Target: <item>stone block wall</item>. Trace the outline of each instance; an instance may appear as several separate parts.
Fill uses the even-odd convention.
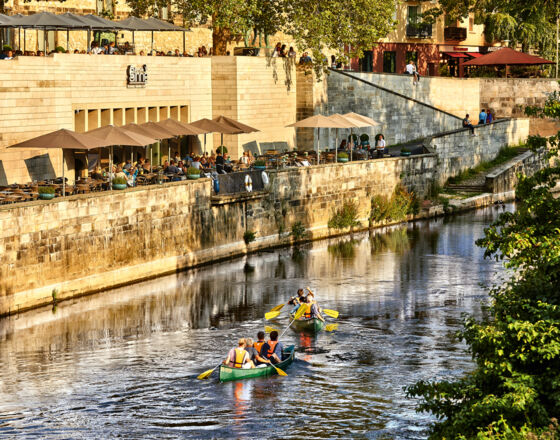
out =
[[[421,77],[420,83],[413,85],[413,76],[398,74],[386,74],[359,72],[352,72],[352,75],[363,79],[390,90],[430,105],[464,119],[467,112],[474,121],[480,111],[480,101],[481,85],[478,79],[436,77]]]
[[[488,190],[494,193],[503,193],[514,189],[519,180],[518,175],[530,176],[547,166],[543,151],[536,154],[531,151],[527,151],[518,157],[506,163],[492,173],[486,176],[485,184]]]
[[[529,133],[529,119],[510,119],[498,121],[494,123],[475,128],[476,136],[472,136],[469,129],[462,129],[440,134],[427,140],[425,145],[438,156],[438,182],[443,185],[449,177],[455,176],[465,170],[478,166],[481,162],[493,160],[502,148],[525,141]]]
[[[334,71],[327,77],[328,89],[328,101],[321,109],[322,114],[326,114],[354,112],[365,115],[380,123],[377,127],[358,129],[358,133],[368,133],[371,137],[377,133],[383,133],[388,145],[399,143],[421,138],[461,127],[461,119],[451,114],[388,90],[384,90],[351,75]],[[321,130],[321,148],[327,145],[333,146],[334,133],[328,136],[328,130]]]
[[[295,130],[286,126],[295,122],[296,106],[296,78],[295,65],[290,58],[239,57],[212,57],[212,86],[213,116],[225,115],[260,130],[254,133],[237,135],[224,135],[224,142],[232,159],[239,159],[244,149],[243,145],[252,142],[286,142],[291,150],[295,143]],[[220,135],[214,134],[214,144],[219,145]]]
[[[0,206],[0,315],[52,302],[52,293],[56,290],[58,299],[68,298],[113,287],[238,255],[263,247],[284,244],[289,238],[286,233],[297,220],[310,229],[314,238],[326,237],[341,232],[328,229],[327,224],[334,211],[346,201],[353,200],[358,204],[360,221],[366,226],[373,194],[390,194],[398,183],[402,182],[420,194],[426,191],[436,172],[437,158],[432,154],[408,158],[398,158],[271,171],[268,192],[214,204],[212,200],[212,181],[208,179],[171,183],[159,186],[128,189],[124,191],[73,196],[48,202],[41,201]],[[245,230],[256,231],[257,241],[247,247],[243,240]]]

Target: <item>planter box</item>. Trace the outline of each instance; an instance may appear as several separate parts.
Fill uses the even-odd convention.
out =
[[[45,193],[39,193],[39,198],[43,200],[52,200],[55,196],[55,194]]]
[[[406,156],[411,156],[412,152],[408,151],[409,152],[405,152],[401,151],[400,154],[401,156],[408,157]]]
[[[254,166],[252,167],[256,170],[260,170],[261,171],[266,169],[266,166]]]
[[[339,163],[345,163],[349,161],[349,158],[344,158],[338,157],[337,160]]]
[[[200,174],[188,174],[187,177],[190,180],[196,180],[200,178]]]
[[[127,184],[112,184],[112,189],[115,190],[123,190],[127,188]]]

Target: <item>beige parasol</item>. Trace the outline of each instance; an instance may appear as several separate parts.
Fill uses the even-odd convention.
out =
[[[42,135],[8,147],[9,148],[36,149],[51,149],[88,150],[111,145],[111,142],[101,139],[89,134],[84,134],[65,129],[61,129],[56,131]],[[65,174],[64,153],[62,156],[62,166],[63,196],[65,196]]]
[[[313,116],[296,122],[296,123],[288,125],[287,127],[304,128],[347,128],[346,125],[341,122],[336,121],[327,117],[323,115],[315,115]],[[319,145],[317,145],[317,164],[319,164]]]

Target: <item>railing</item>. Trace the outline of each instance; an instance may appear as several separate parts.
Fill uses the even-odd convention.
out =
[[[467,37],[467,29],[462,27],[445,27],[444,30],[444,39],[446,40],[457,41],[462,41],[466,39]]]
[[[406,29],[406,33],[407,37],[412,38],[432,38],[432,24],[407,24]]]

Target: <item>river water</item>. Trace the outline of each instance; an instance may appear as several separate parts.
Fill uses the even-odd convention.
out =
[[[481,318],[487,296],[481,284],[492,285],[505,275],[499,263],[483,259],[483,251],[473,244],[500,210],[492,207],[446,219],[437,219],[309,244],[298,251],[287,249],[263,253],[59,304],[55,309],[47,308],[0,320],[0,438],[96,439],[257,438],[355,438],[406,439],[426,438],[426,428],[433,420],[429,414],[415,413],[415,402],[406,398],[402,387],[423,379],[452,378],[473,367],[465,346],[455,336],[465,312]],[[196,380],[197,374],[218,364],[239,337],[253,336],[265,325],[263,315],[303,286],[311,286],[322,306],[340,311],[339,330],[312,338],[288,330],[282,342],[297,345],[297,360],[287,371],[288,375],[219,384],[216,373],[207,381]],[[285,310],[278,321],[268,324],[282,330],[288,322]]]

